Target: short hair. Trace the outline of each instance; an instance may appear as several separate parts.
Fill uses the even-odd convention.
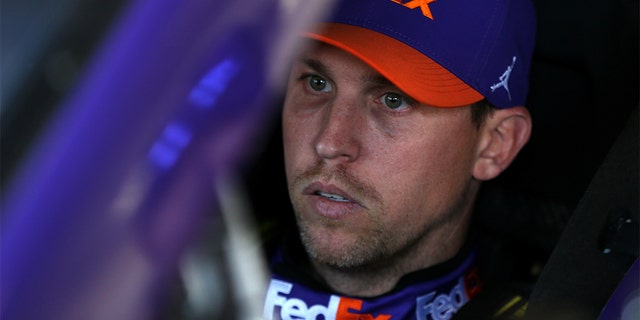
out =
[[[494,113],[497,108],[490,103],[485,99],[484,99],[470,105],[471,114],[472,118],[472,122],[477,125],[477,129],[479,129],[487,118],[494,114]]]

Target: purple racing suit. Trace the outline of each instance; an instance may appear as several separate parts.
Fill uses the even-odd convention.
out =
[[[342,295],[332,290],[316,276],[308,265],[307,259],[301,246],[283,246],[274,255],[271,265],[272,275],[265,299],[264,312],[264,319],[347,320],[382,320],[393,319],[444,320],[449,319],[466,303],[483,289],[476,265],[476,249],[466,246],[454,257],[440,264],[405,275],[391,291],[383,295],[366,298]]]

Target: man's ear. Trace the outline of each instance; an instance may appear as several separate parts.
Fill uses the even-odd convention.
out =
[[[481,181],[493,179],[505,170],[511,163],[522,148],[528,141],[530,137],[532,125],[530,114],[527,109],[521,106],[496,110],[487,120],[481,128],[481,136],[476,162],[473,168],[473,177]]]

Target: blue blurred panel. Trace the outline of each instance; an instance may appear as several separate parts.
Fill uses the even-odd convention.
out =
[[[635,262],[631,266],[608,301],[599,315],[598,320],[609,320],[613,319],[626,320],[631,320],[640,318],[640,259],[636,258]]]
[[[237,171],[250,151],[252,138],[260,132],[263,121],[271,111],[270,97],[284,73],[287,59],[293,52],[300,28],[320,14],[330,2],[259,0],[227,1],[194,0],[190,1],[143,0],[132,3],[109,37],[79,86],[63,107],[2,202],[3,220],[0,256],[0,319],[153,319],[166,281],[195,234],[204,212],[211,209],[216,178]]]

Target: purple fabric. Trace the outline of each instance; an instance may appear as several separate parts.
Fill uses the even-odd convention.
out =
[[[373,298],[364,298],[341,296],[327,292],[318,291],[278,274],[274,274],[267,294],[264,312],[264,319],[285,319],[289,318],[316,319],[419,319],[423,320],[434,319],[440,320],[449,319],[465,304],[480,287],[476,272],[475,263],[476,255],[474,251],[458,265],[441,276],[425,281],[417,281],[381,296]]]

